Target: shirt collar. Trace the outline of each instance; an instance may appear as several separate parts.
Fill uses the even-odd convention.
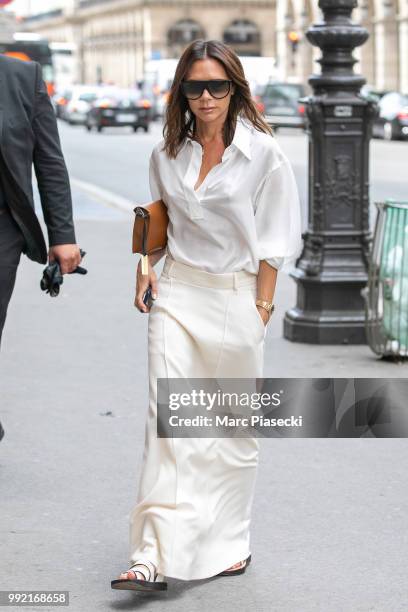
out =
[[[233,139],[230,146],[234,146],[237,148],[251,161],[251,140],[252,128],[251,124],[242,117],[238,116],[237,118],[236,127]],[[187,136],[185,140],[195,144],[198,144],[189,137]]]

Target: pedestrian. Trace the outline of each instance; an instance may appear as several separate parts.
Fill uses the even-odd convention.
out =
[[[22,253],[32,260],[43,264],[47,263],[47,248],[40,224],[35,213],[32,188],[32,165],[34,165],[49,242],[48,261],[59,261],[62,275],[72,272],[81,261],[80,250],[76,243],[73,221],[71,196],[68,174],[61,150],[55,114],[43,80],[41,66],[35,62],[27,62],[0,54],[0,344],[9,302],[14,288],[18,264]]]
[[[194,40],[184,51],[178,63],[169,96],[162,139],[154,148],[150,158],[150,187],[153,200],[161,198],[166,203],[169,219],[166,249],[149,256],[148,276],[142,276],[140,261],[138,266],[135,306],[148,313],[149,402],[142,469],[137,502],[130,515],[130,568],[110,583],[112,588],[155,591],[167,588],[164,576],[185,580],[203,579],[213,576],[243,574],[250,561],[250,519],[258,461],[259,441],[255,438],[157,438],[157,378],[262,378],[264,345],[266,326],[271,314],[277,271],[297,258],[301,249],[301,218],[298,191],[291,166],[255,105],[239,58],[230,47],[216,40]],[[150,283],[154,299],[149,310],[141,299]],[[165,253],[166,257],[159,281],[153,267]]]

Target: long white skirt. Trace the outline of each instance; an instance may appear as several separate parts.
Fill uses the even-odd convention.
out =
[[[146,425],[142,472],[136,505],[130,515],[130,565],[137,559],[146,558],[153,562],[161,575],[185,580],[204,579],[215,575],[250,555],[250,517],[258,464],[259,442],[256,438],[157,438],[157,378],[261,378],[263,374],[263,357],[266,328],[256,306],[257,276],[244,270],[238,272],[215,274],[177,262],[168,254],[158,284],[158,296],[149,313],[148,337],[149,389],[149,409]]]

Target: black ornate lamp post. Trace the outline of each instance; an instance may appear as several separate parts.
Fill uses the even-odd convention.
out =
[[[309,143],[309,206],[308,229],[303,235],[304,248],[292,276],[297,281],[297,305],[284,314],[284,337],[293,341],[324,344],[366,343],[364,324],[364,303],[360,291],[367,283],[367,266],[371,238],[369,230],[368,167],[368,149],[371,132],[371,123],[376,107],[358,94],[365,80],[362,76],[354,74],[353,66],[356,61],[352,54],[354,48],[363,44],[368,38],[368,30],[351,22],[351,12],[357,5],[357,0],[319,0],[319,7],[323,10],[324,22],[312,25],[306,32],[307,39],[321,50],[321,74],[310,76],[309,81],[314,93],[303,100],[306,106]]]

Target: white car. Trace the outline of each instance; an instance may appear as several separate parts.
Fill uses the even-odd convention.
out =
[[[86,118],[92,104],[99,97],[100,86],[75,85],[66,93],[67,102],[61,113],[61,118],[65,120],[70,124],[85,124]]]

